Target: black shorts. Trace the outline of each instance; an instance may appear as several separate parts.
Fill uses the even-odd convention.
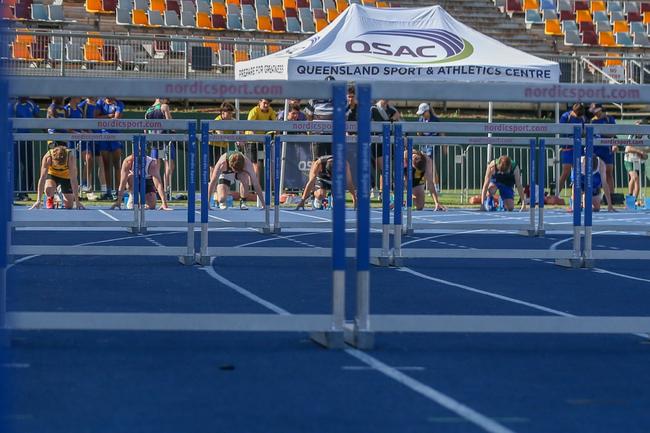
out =
[[[238,144],[237,146],[238,150],[248,157],[253,163],[257,163],[260,156],[261,156],[261,159],[264,159],[264,144],[256,142],[247,142],[249,143]]]
[[[154,179],[148,178],[146,179],[145,180],[145,193],[147,194],[156,192],[156,189],[153,180]]]
[[[218,179],[218,185],[225,185],[229,187],[230,187],[235,180],[239,180],[238,175],[238,173],[235,173],[231,171],[232,172],[225,172],[220,175]]]
[[[47,174],[46,179],[52,180],[57,184],[55,185],[60,186],[62,194],[72,194],[73,192],[71,184],[70,179],[61,178],[50,174]]]
[[[332,189],[331,182],[324,180],[320,178],[317,178],[316,181],[315,185],[315,189],[331,190]]]

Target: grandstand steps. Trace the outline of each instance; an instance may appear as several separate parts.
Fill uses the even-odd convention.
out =
[[[558,54],[552,39],[545,37],[544,32],[526,30],[523,16],[513,16],[512,19],[500,12],[491,0],[436,0],[431,3],[440,5],[456,19],[482,33],[512,47],[541,56],[552,56]],[[398,4],[402,7],[423,7],[423,2],[419,0],[401,0]]]

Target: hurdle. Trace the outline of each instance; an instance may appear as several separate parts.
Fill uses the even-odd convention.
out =
[[[59,330],[80,329],[195,331],[289,331],[330,333],[329,347],[340,347],[340,336],[346,325],[343,301],[340,296],[345,290],[345,261],[343,195],[345,187],[343,158],[337,157],[335,178],[344,180],[335,183],[335,229],[333,235],[337,247],[333,248],[333,303],[332,314],[316,315],[257,315],[98,313],[9,312],[5,315],[4,331],[46,329]],[[585,316],[579,317],[503,316],[382,315],[370,313],[367,317],[368,328],[363,330],[370,336],[373,332],[554,333],[594,333],[623,334],[645,332],[650,328],[650,317]],[[375,97],[419,100],[423,98],[456,100],[466,98],[462,94],[469,94],[473,100],[486,101],[536,100],[540,102],[564,101],[598,97],[613,91],[622,102],[650,101],[650,89],[621,85],[617,86],[519,83],[506,84],[462,83],[464,93],[447,83],[427,82],[396,86],[392,83],[378,82],[370,85]],[[232,98],[244,95],[256,95],[330,98],[329,92],[335,87],[335,115],[334,130],[336,155],[342,155],[343,142],[339,128],[343,130],[341,109],[346,87],[340,83],[322,82],[295,82],[289,83],[273,82],[262,85],[256,82],[198,81],[191,86],[202,89],[224,89],[218,93],[220,97]],[[93,86],[94,91],[115,94],[117,90],[148,96],[167,94],[172,97],[195,96],[188,86],[173,80],[155,80],[140,90],[142,83],[126,82],[121,88],[116,80],[89,80],[85,85]],[[79,81],[58,77],[55,87],[50,87],[53,81],[20,77],[11,91],[17,95],[26,94],[47,96],[79,92]],[[0,226],[7,226],[7,212],[1,212]],[[7,170],[6,154],[0,161],[0,172]],[[205,90],[199,96],[208,99],[216,93]],[[6,305],[2,305],[2,312],[6,311]],[[369,225],[362,230],[370,231]]]
[[[124,246],[95,246],[89,245],[77,246],[55,245],[14,245],[9,237],[9,251],[10,257],[24,255],[99,255],[116,256],[120,255],[143,256],[171,256],[186,257],[193,241],[193,236],[189,235],[190,227],[186,222],[166,221],[157,221],[147,222],[145,217],[144,196],[144,162],[147,137],[141,134],[115,133],[57,133],[53,134],[31,133],[14,134],[14,140],[45,140],[76,141],[80,140],[97,141],[132,141],[134,153],[134,202],[133,217],[132,221],[120,220],[102,221],[86,220],[67,221],[54,219],[42,219],[17,221],[11,218],[10,229],[21,229],[45,227],[110,228],[124,228],[133,234],[146,233],[148,227],[188,227],[188,247]],[[98,119],[65,119],[70,122],[67,128],[99,129],[101,124]],[[183,141],[188,140],[188,136],[181,134],[149,134],[150,139],[163,141],[168,140]],[[195,128],[195,122],[177,121],[163,121],[166,127],[186,128],[191,131]],[[43,127],[39,119],[16,119],[16,126],[23,128],[33,128],[37,125]],[[63,126],[61,119],[48,119],[47,126]],[[189,137],[189,151],[193,146],[192,133]],[[194,172],[188,174],[188,182],[193,182]],[[151,125],[145,120],[145,127]],[[193,189],[189,191],[193,199]],[[187,260],[180,261],[187,264]],[[188,221],[192,216],[188,215]],[[83,211],[79,211],[83,216]]]

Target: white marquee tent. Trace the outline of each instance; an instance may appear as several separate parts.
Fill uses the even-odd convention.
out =
[[[321,80],[331,76],[336,80],[373,81],[383,80],[408,81],[481,81],[534,82],[541,83],[558,82],[560,73],[558,63],[536,57],[503,44],[457,21],[440,6],[409,9],[392,8],[382,9],[353,4],[322,31],[291,47],[267,56],[235,64],[235,78],[242,80]]]

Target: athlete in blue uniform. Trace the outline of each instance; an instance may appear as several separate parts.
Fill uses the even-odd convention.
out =
[[[516,162],[512,160],[509,156],[503,155],[497,160],[490,162],[486,170],[484,182],[481,195],[481,211],[487,211],[496,210],[493,205],[495,195],[498,189],[505,210],[510,211],[514,211],[514,187],[516,186],[521,202],[521,212],[526,208],[526,201],[522,184],[520,171]]]
[[[615,188],[614,181],[614,169],[615,153],[617,150],[617,146],[594,146],[594,155],[599,157],[604,162],[606,166],[605,180],[609,187],[611,192],[613,193]],[[590,108],[590,112],[594,115],[590,122],[593,124],[615,124],[616,122],[615,118],[606,114],[602,104],[593,103]],[[596,134],[595,138],[615,137],[615,135]]]
[[[593,174],[592,177],[592,186],[593,190],[592,197],[592,209],[596,212],[600,211],[601,199],[603,190],[607,200],[608,206],[608,211],[615,212],[612,204],[611,195],[611,191],[607,183],[602,181],[602,175],[606,170],[606,165],[602,159],[594,155],[592,159]],[[585,181],[585,165],[586,159],[583,155],[581,159],[581,170],[582,174],[581,179],[581,188],[583,200],[583,205],[584,207]]]
[[[173,142],[161,142],[155,141],[151,143],[151,157],[165,162],[163,181],[163,189],[166,194],[171,192],[171,179],[175,168],[176,150]],[[172,119],[172,116],[169,104],[169,99],[165,98],[157,98],[152,106],[149,107],[145,113],[145,119],[152,119],[167,120]],[[170,132],[165,130],[150,130],[149,132],[153,134],[164,134]]]
[[[560,193],[571,173],[573,162],[573,146],[562,146],[560,152],[560,156],[562,168],[556,195],[560,197]],[[575,103],[570,111],[564,112],[560,118],[559,123],[579,124],[583,126],[586,122],[585,113],[585,106],[581,103]],[[569,135],[571,138],[573,135]]]
[[[121,171],[121,156],[123,147],[123,143],[119,141],[103,141],[97,143],[99,146],[105,175],[107,190],[103,198],[104,199],[113,199],[113,194],[108,194],[113,188],[113,179],[118,179]],[[122,118],[124,107],[123,103],[111,97],[106,97],[98,100],[95,115],[96,118],[101,118],[114,120]],[[114,133],[118,132],[117,130],[103,129],[102,132],[109,133]]]

